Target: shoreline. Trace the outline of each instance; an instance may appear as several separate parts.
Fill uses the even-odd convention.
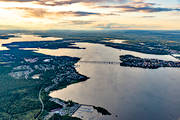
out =
[[[78,83],[83,82],[89,79],[90,78],[79,73],[78,72],[76,69],[76,65],[80,60],[80,58],[78,58],[79,60],[75,63],[74,64],[74,69],[75,69],[77,74],[81,76],[83,76],[83,78],[78,80],[79,81],[73,82],[73,80],[71,84],[70,82],[69,84],[64,86],[58,84],[60,83],[56,82],[55,83],[51,85],[46,87],[43,89],[48,96],[49,97],[53,99],[57,99],[63,102],[64,103],[68,101],[65,101],[60,98],[54,98],[49,95],[51,91],[52,92],[58,90],[64,89],[65,88],[69,86],[70,85]],[[72,116],[82,105],[80,103],[76,103],[72,101],[74,105],[75,104],[78,106],[71,112],[70,112],[68,116],[72,117]],[[49,115],[47,115],[43,117],[47,118],[45,117]],[[58,109],[56,112],[59,111]],[[51,114],[51,112],[48,113]],[[69,57],[71,56],[66,56]],[[62,57],[61,55],[60,57]],[[61,105],[60,103],[59,105]]]

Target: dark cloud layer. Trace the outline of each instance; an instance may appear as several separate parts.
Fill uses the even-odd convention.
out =
[[[170,8],[158,7],[154,7],[155,4],[153,3],[148,3],[138,2],[134,2],[136,3],[132,3],[128,5],[124,5],[110,6],[98,6],[98,8],[112,8],[119,9],[123,12],[144,12],[148,13],[155,12],[161,12],[176,11],[180,11],[180,9],[178,8]]]
[[[58,0],[60,1],[54,0],[0,0],[0,1],[9,2],[33,2],[37,4],[48,6],[57,6],[70,4],[79,3],[84,3],[88,4],[97,3],[114,3],[112,2],[120,3],[116,6],[111,6],[113,5],[105,6],[99,6],[96,8],[110,8],[121,9],[122,12],[159,12],[176,11],[180,11],[180,9],[178,8],[171,8],[157,7],[153,7],[157,4],[153,3],[147,3],[143,1],[145,0]],[[88,15],[97,14],[95,13],[77,12],[76,14],[82,16],[80,15],[84,16]],[[119,4],[121,3],[128,3],[126,4]]]
[[[0,1],[5,2],[26,2],[39,1],[37,0],[0,0]]]
[[[0,1],[7,2],[36,2],[37,4],[49,6],[53,6],[64,5],[78,3],[97,3],[112,2],[123,2],[128,0],[62,0],[58,1],[54,0],[0,0]]]

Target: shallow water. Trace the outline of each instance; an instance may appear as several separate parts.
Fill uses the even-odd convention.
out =
[[[66,100],[71,100],[75,101],[79,103],[92,105],[104,107],[114,115],[110,116],[104,116],[100,118],[97,116],[96,118],[92,117],[94,113],[83,116],[88,120],[93,118],[93,120],[122,120],[178,120],[180,117],[180,79],[180,70],[177,68],[163,68],[152,70],[147,69],[124,67],[119,66],[121,65],[99,64],[85,63],[79,62],[76,69],[82,74],[91,78],[87,81],[71,85],[64,89],[55,91],[49,94],[50,96]],[[168,55],[152,55],[122,50],[119,50],[102,45],[98,44],[82,43],[77,43],[76,46],[87,48],[85,49],[59,49],[55,50],[41,49],[35,52],[47,54],[49,55],[62,56],[66,55],[67,56],[81,57],[81,60],[98,61],[119,61],[119,55],[127,54],[131,54],[137,56],[151,58],[157,58],[167,60],[178,60]],[[84,113],[80,114],[75,113],[74,116],[78,117],[82,117]]]
[[[127,40],[114,39],[112,40],[106,41],[108,42],[117,43],[124,44],[128,44],[126,42]]]
[[[37,53],[41,53],[49,55],[60,56],[65,56],[80,57],[81,59],[81,61],[119,61],[119,56],[122,55],[130,54],[139,57],[146,58],[150,58],[173,61],[179,61],[179,60],[169,55],[162,55],[146,54],[138,52],[130,51],[126,50],[122,50],[116,49],[99,44],[85,43],[76,43],[74,46],[82,48],[87,48],[85,49],[71,49],[67,48],[53,49],[34,49]],[[28,48],[27,48],[26,50],[32,50]]]
[[[0,50],[8,50],[8,48],[1,45],[10,43],[14,42],[18,42],[31,41],[50,41],[61,40],[64,38],[49,37],[42,38],[42,37],[36,35],[32,35],[18,34],[14,34],[19,37],[14,37],[7,39],[0,39]]]

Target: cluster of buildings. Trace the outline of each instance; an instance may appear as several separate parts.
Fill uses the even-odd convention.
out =
[[[10,76],[16,79],[28,79],[30,74],[35,71],[28,65],[21,65],[19,66],[13,68],[13,69],[9,74]]]
[[[72,116],[80,107],[82,105],[75,103],[72,104],[74,105],[69,106],[69,102],[62,101],[56,98],[53,98],[49,99],[49,100],[58,104],[62,106],[62,108],[59,108],[51,110],[47,116],[45,116],[45,120],[47,120],[53,116],[54,114],[58,114],[62,116],[69,115],[67,116]]]
[[[41,74],[47,71],[57,71],[57,72],[58,73],[52,81],[57,84],[57,83],[62,81],[62,78],[67,77],[73,78],[77,78],[78,75],[77,74],[74,69],[68,66],[68,67],[66,65],[63,65],[63,63],[56,63],[55,64],[56,60],[48,59],[44,59],[40,60],[40,59],[36,57],[37,58],[24,58],[20,65],[17,66],[13,68],[9,74],[12,77],[16,79],[29,79],[30,77],[34,78],[34,75],[36,75],[37,71],[41,72],[39,74],[40,77],[41,75]],[[32,73],[36,72],[36,74],[32,75],[34,74]],[[60,72],[58,72],[58,71],[62,71]],[[67,71],[67,67],[68,69]]]
[[[61,83],[65,84],[64,85],[69,84],[73,81],[84,80],[88,77],[78,74],[80,73],[77,73],[74,65],[75,61],[71,60],[65,60],[67,59],[71,59],[66,57],[62,58],[50,57],[52,58],[44,57],[35,57],[33,58],[23,58],[17,66],[13,67],[9,75],[15,79],[42,79],[43,77],[47,77],[47,73],[53,73],[48,76],[48,77],[52,82],[52,84],[51,84],[45,88],[44,89],[47,93],[52,90]],[[73,102],[72,101],[73,105],[69,105],[69,103],[64,101],[59,100],[59,99],[52,98],[48,101],[54,102],[62,106],[62,108],[52,109],[46,117],[47,118],[49,118],[53,116],[54,114],[58,114],[62,116],[67,115],[72,116],[74,113],[80,106],[81,105]]]
[[[154,69],[161,67],[180,67],[180,62],[170,61],[166,61],[162,60],[154,59],[141,58],[130,55],[123,55],[121,56],[120,57],[121,62],[122,60],[121,66],[137,67],[145,68]]]

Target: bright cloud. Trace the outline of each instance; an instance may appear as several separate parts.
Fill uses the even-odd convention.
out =
[[[167,2],[172,2],[169,0],[163,2],[159,0],[151,0],[153,1],[147,0],[0,0],[0,29],[61,29],[94,29],[173,29],[171,30],[179,29],[180,23],[178,22],[180,19],[180,6],[177,1],[172,4],[167,5]]]

